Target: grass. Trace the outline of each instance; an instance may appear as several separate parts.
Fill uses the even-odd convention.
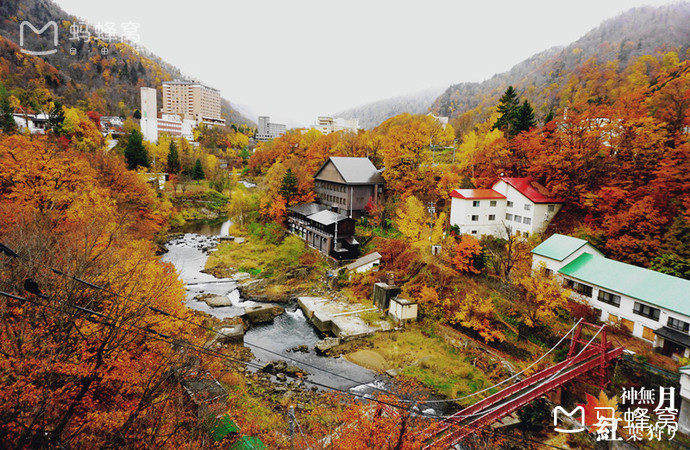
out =
[[[386,360],[389,367],[400,369],[402,374],[416,380],[434,392],[449,398],[453,398],[468,394],[491,384],[487,376],[480,370],[473,366],[469,359],[474,359],[476,355],[467,354],[447,344],[440,338],[427,332],[434,325],[422,324],[410,324],[405,330],[394,333],[381,333],[371,338],[373,349],[382,355]]]

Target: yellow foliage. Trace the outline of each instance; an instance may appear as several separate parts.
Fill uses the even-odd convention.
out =
[[[414,196],[410,196],[404,201],[403,205],[396,210],[395,225],[400,232],[413,242],[421,241],[424,233],[427,229],[427,213],[423,203]]]

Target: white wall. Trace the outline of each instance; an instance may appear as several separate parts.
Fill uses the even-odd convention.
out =
[[[528,198],[506,182],[500,180],[491,188],[506,197],[506,210],[503,218],[513,231],[518,231],[522,234],[527,233],[530,235],[543,232],[550,221],[561,208],[561,204],[553,203],[555,210],[551,213],[548,212],[548,204],[538,204],[533,202]],[[520,222],[515,221],[515,215],[520,216]],[[529,224],[524,223],[524,218],[528,218],[530,222]],[[506,213],[512,216],[509,221],[505,216]],[[508,206],[508,202],[512,202],[512,206]],[[525,209],[526,204],[529,209]]]
[[[506,237],[503,223],[505,216],[506,199],[463,199],[452,197],[451,202],[450,225],[459,225],[461,233],[474,235],[478,237],[482,235],[490,235]],[[473,214],[479,217],[477,221],[472,221]],[[479,202],[479,206],[472,206],[475,201]],[[489,221],[489,215],[493,215],[494,219]],[[490,206],[492,201],[496,202],[495,206]]]

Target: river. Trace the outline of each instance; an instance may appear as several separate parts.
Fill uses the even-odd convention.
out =
[[[282,359],[309,372],[308,380],[338,389],[350,389],[360,394],[366,394],[375,390],[374,386],[384,386],[375,373],[348,361],[342,357],[335,358],[316,355],[313,348],[315,343],[322,339],[296,304],[282,305],[286,310],[284,314],[275,318],[272,323],[254,326],[245,333],[245,345],[252,349],[256,364],[264,364],[272,360]],[[240,297],[236,282],[230,279],[219,279],[200,271],[204,268],[209,250],[213,251],[218,237],[227,236],[230,223],[226,221],[207,221],[202,223],[188,225],[184,230],[185,234],[165,244],[168,251],[161,259],[173,263],[182,279],[187,286],[187,307],[205,312],[218,318],[236,317],[244,313],[244,308],[258,303]],[[210,307],[205,303],[193,299],[203,293],[229,296],[233,306],[221,307]],[[309,353],[291,352],[287,351],[299,345],[308,345]]]

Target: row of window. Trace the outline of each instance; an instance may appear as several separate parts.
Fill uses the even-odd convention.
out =
[[[496,207],[497,205],[497,201],[495,200],[490,200],[489,205],[491,207]],[[476,200],[474,200],[473,203],[473,207],[479,207],[481,202],[482,201]]]
[[[320,181],[315,181],[315,187],[327,189],[333,191],[345,193],[347,189],[347,187],[343,185],[332,183]]]
[[[637,302],[635,302],[634,305],[633,312],[638,315],[649,318],[658,322],[660,315],[660,309]],[[616,307],[620,307],[621,300],[621,296],[599,289],[598,300]],[[671,317],[669,317],[667,323],[667,327],[683,332],[688,333],[690,330],[690,323]]]
[[[472,215],[471,217],[471,221],[479,221],[479,215]],[[489,216],[488,214],[488,220],[490,221],[494,221],[496,217],[494,214],[490,214]]]
[[[555,211],[555,205],[550,203],[547,207],[547,212],[551,213]],[[495,200],[489,200],[489,207],[497,207],[497,201]],[[524,204],[523,207],[525,211],[531,211],[532,204]],[[479,207],[482,201],[478,200],[474,200],[472,206],[475,207]],[[514,205],[513,201],[507,201],[507,207],[512,208]]]
[[[322,194],[321,196],[327,201],[329,202],[336,203],[343,205],[347,204],[345,198],[343,198],[328,194]]]
[[[513,221],[517,223],[523,223],[529,225],[531,224],[531,218],[527,217],[523,217],[518,215],[514,215],[509,213],[507,213],[505,217],[507,221]]]

